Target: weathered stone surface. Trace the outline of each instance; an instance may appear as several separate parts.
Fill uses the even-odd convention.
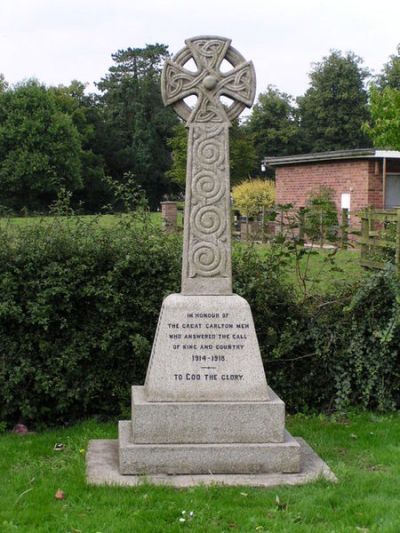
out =
[[[87,455],[87,482],[92,485],[108,485],[137,486],[143,483],[150,483],[156,485],[165,485],[180,488],[187,488],[198,485],[248,486],[268,488],[283,485],[300,485],[321,479],[325,479],[332,482],[336,482],[337,478],[326,463],[319,457],[302,438],[296,438],[301,447],[301,468],[299,473],[245,474],[213,474],[175,475],[162,474],[141,476],[137,475],[122,475],[119,470],[119,453],[118,440],[110,440],[102,439],[89,441]]]
[[[286,431],[284,443],[235,443],[215,444],[211,443],[203,444],[137,444],[132,442],[132,426],[130,421],[119,421],[119,455],[120,473],[125,474],[207,474],[211,473],[220,474],[247,473],[296,472],[300,471],[300,444]]]
[[[162,75],[162,94],[165,105],[172,105],[177,113],[186,121],[189,130],[184,223],[184,246],[182,276],[182,293],[187,295],[232,294],[230,223],[229,144],[229,128],[232,120],[253,103],[256,89],[255,74],[252,62],[246,62],[242,55],[231,46],[231,40],[214,36],[201,36],[185,40],[186,46],[165,64]],[[197,102],[192,110],[183,100],[190,95],[197,95]],[[222,95],[232,99],[232,104],[226,109],[219,100]],[[233,66],[229,72],[221,72],[220,67],[224,59]],[[197,66],[196,73],[186,69],[185,65],[192,58]]]
[[[143,387],[135,386],[132,389],[132,437],[135,444],[151,443],[158,444],[177,443],[248,443],[283,442],[284,438],[285,408],[284,402],[269,388],[269,400],[262,402],[149,402],[145,399]]]
[[[267,385],[250,307],[246,301],[238,295],[222,296],[189,296],[178,294],[171,294],[163,302],[145,383],[145,400],[154,402],[159,401],[264,401],[268,399]]]
[[[253,102],[255,93],[255,75],[253,65],[232,48],[229,39],[211,36],[188,39],[185,47],[171,60],[166,62],[162,77],[162,93],[165,104],[171,105],[186,122],[189,130],[184,230],[184,246],[182,276],[182,294],[169,295],[163,303],[144,387],[133,387],[132,402],[132,421],[121,421],[119,427],[119,475],[115,473],[115,445],[110,441],[93,441],[88,452],[88,476],[91,483],[112,482],[124,484],[137,484],[141,474],[148,480],[163,483],[168,479],[175,486],[187,486],[198,483],[257,484],[301,483],[329,473],[327,467],[304,444],[305,457],[311,457],[312,467],[300,474],[301,466],[301,445],[284,430],[284,404],[273,392],[268,390],[254,325],[249,305],[243,298],[232,294],[230,234],[229,137],[230,121]],[[192,110],[183,99],[196,94],[197,102]],[[222,73],[220,67],[224,58],[233,66],[230,71]],[[229,96],[233,102],[228,108],[221,105],[220,96]],[[198,70],[193,73],[184,67],[192,58]],[[98,465],[101,457],[105,465]]]

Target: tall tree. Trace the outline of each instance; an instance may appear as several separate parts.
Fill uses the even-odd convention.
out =
[[[371,121],[364,124],[364,130],[370,137],[374,146],[382,148],[400,150],[400,90],[388,86],[381,90],[374,86],[370,87],[370,107]]]
[[[377,76],[376,83],[377,88],[382,89],[388,87],[394,89],[400,90],[400,43],[397,47],[397,53],[390,56],[388,62],[384,64],[381,74]]]
[[[253,137],[244,125],[241,125],[238,119],[234,120],[230,129],[230,170],[231,184],[236,185],[252,175],[255,168],[259,170],[259,161],[255,147]]]
[[[300,140],[297,115],[293,99],[290,95],[280,91],[275,87],[270,84],[264,93],[260,94],[257,102],[254,106],[247,124],[247,129],[253,136],[258,159],[258,163],[266,156],[291,155],[302,151]]]
[[[370,122],[364,124],[364,131],[369,135],[373,142],[374,146],[389,149],[395,149],[400,150],[400,45],[397,46],[397,54],[391,55],[388,62],[384,65],[381,72],[375,79],[375,83],[371,84],[369,91],[369,102],[371,118]]]
[[[1,72],[0,75],[0,93],[8,88],[8,84],[5,79],[4,75]]]
[[[166,174],[171,162],[166,140],[172,135],[172,129],[177,123],[177,118],[174,112],[163,105],[160,89],[160,75],[163,62],[169,57],[168,46],[160,44],[155,44],[140,48],[130,48],[118,51],[111,56],[114,62],[108,73],[97,85],[101,91],[105,125],[105,135],[102,142],[106,163],[106,170],[115,179],[121,180],[126,172],[132,172],[149,197],[151,204],[155,206],[163,194],[168,190],[169,182]]]
[[[251,136],[244,127],[237,120],[234,120],[230,129],[230,176],[232,186],[240,182],[250,176],[257,162],[257,156]],[[167,173],[168,177],[183,190],[185,186],[186,174],[187,150],[187,142],[188,132],[184,125],[180,122],[173,130],[173,135],[168,140],[168,145],[172,151],[172,164],[170,169]]]
[[[363,123],[368,120],[367,95],[364,83],[369,74],[368,70],[364,68],[362,59],[349,51],[345,56],[339,51],[334,50],[320,62],[313,65],[313,69],[310,75],[310,87],[303,97],[298,98],[301,134],[305,142],[305,149],[310,152],[357,148],[371,145],[362,128]]]
[[[81,146],[79,133],[70,116],[61,109],[53,92],[35,80],[30,80],[13,88],[9,88],[0,92],[0,202],[18,210],[24,207],[31,209],[44,209],[53,200],[61,187],[73,191],[82,187],[80,154]]]
[[[97,212],[112,199],[104,178],[104,158],[100,151],[104,129],[102,112],[96,95],[85,93],[85,84],[74,79],[69,86],[59,86],[51,89],[57,99],[57,103],[61,110],[70,116],[79,133],[81,145],[80,156],[83,187],[72,197],[75,203],[82,202],[85,212]]]

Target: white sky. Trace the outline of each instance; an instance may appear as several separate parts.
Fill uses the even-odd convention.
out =
[[[268,84],[274,84],[281,90],[296,96],[304,93],[308,85],[308,74],[312,62],[318,61],[332,49],[351,50],[364,59],[366,65],[378,73],[400,41],[400,0],[240,0],[0,0],[0,70],[9,82],[15,83],[25,78],[36,77],[47,84],[67,84],[73,79],[91,83],[100,79],[112,64],[111,53],[127,47],[140,47],[157,42],[168,44],[171,52],[177,52],[184,44],[184,39],[192,36],[210,34],[230,37],[233,45],[248,59],[254,61],[257,75],[257,93],[265,90]]]

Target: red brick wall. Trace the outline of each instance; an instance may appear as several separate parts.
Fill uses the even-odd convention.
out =
[[[305,206],[308,198],[312,192],[318,191],[321,186],[330,187],[334,192],[334,199],[339,213],[341,206],[341,193],[351,193],[351,213],[354,214],[362,208],[371,205],[382,207],[382,164],[373,160],[345,160],[343,161],[332,161],[316,163],[298,164],[276,168],[276,200],[278,204],[292,203],[297,207]]]
[[[383,174],[382,161],[369,161],[369,175],[368,198],[368,206],[372,206],[378,208],[383,208]]]

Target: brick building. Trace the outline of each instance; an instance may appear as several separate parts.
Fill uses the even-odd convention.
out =
[[[329,187],[334,193],[334,199],[339,213],[342,208],[348,208],[352,214],[356,214],[359,210],[368,206],[379,208],[390,208],[400,206],[400,151],[393,151],[370,149],[357,149],[277,157],[268,157],[263,160],[264,165],[275,169],[276,185],[276,204],[286,204],[290,203],[297,207],[305,206],[309,197],[312,192],[317,192],[321,186]]]

